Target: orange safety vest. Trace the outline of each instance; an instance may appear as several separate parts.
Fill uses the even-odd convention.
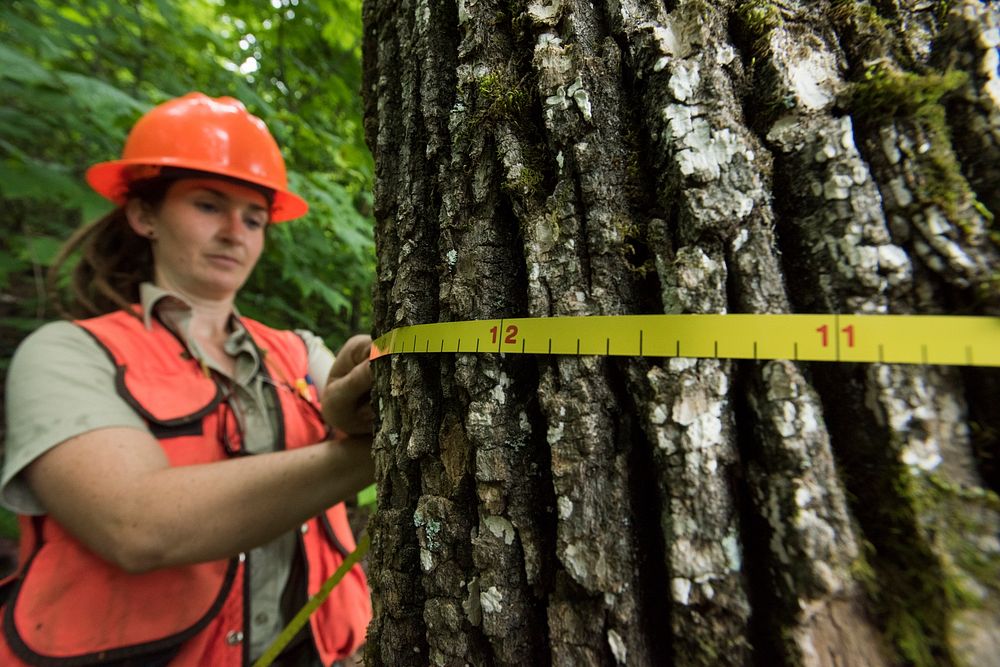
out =
[[[248,564],[243,556],[132,575],[99,558],[49,516],[21,517],[20,563],[9,599],[3,609],[0,665],[93,665],[98,664],[236,667],[249,664]],[[118,393],[145,419],[174,466],[220,461],[232,455],[240,438],[222,388],[189,354],[179,339],[156,318],[151,331],[130,314],[120,311],[77,323],[97,339],[115,363]],[[262,353],[262,370],[274,385],[281,417],[279,442],[288,449],[316,443],[329,436],[320,414],[316,387],[307,380],[308,360],[305,343],[293,332],[275,330],[245,318],[241,320]],[[365,575],[356,565],[310,619],[315,644],[324,665],[350,655],[363,643],[371,610]],[[298,535],[307,570],[305,594],[314,595],[355,546],[342,502],[302,525]]]

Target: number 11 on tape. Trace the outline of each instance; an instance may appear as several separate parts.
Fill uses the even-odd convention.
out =
[[[637,315],[536,318],[512,318],[415,325],[396,329],[374,341],[372,359],[391,354],[460,352],[489,353],[760,359],[788,359],[806,361],[863,362],[1000,366],[1000,317],[890,315],[732,314],[728,315]]]

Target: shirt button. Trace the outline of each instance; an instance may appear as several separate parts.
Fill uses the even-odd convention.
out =
[[[242,631],[231,630],[227,633],[226,638],[226,643],[232,646],[239,644],[243,641],[244,635]]]
[[[269,618],[267,613],[262,612],[257,614],[254,618],[255,624],[262,625],[268,622]]]
[[[244,563],[246,560],[246,554],[242,552],[238,555],[238,559],[240,563]]]
[[[304,534],[308,533],[309,527],[307,523],[303,523],[300,528],[300,533]]]

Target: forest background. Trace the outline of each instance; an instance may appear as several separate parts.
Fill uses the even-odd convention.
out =
[[[75,228],[104,214],[112,205],[88,189],[82,174],[94,162],[118,158],[129,128],[150,107],[192,90],[239,99],[268,125],[286,158],[291,189],[311,203],[306,218],[269,229],[265,254],[238,301],[240,312],[278,327],[311,329],[335,349],[352,333],[370,329],[374,254],[371,192],[374,166],[363,136],[361,99],[361,0],[36,0],[7,0],[0,4],[0,231],[0,381],[20,340],[45,321],[59,317],[44,286],[45,273],[57,250]],[[0,509],[0,540],[16,538],[15,517]]]

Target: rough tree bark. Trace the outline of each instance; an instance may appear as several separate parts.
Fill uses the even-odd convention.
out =
[[[365,0],[366,129],[377,164],[377,334],[407,324],[499,317],[649,313],[1000,313],[997,229],[990,211],[1000,211],[1000,33],[997,11],[985,2],[666,0]],[[444,354],[398,356],[376,361],[378,510],[372,521],[371,579],[376,615],[369,631],[368,665],[1000,665],[1000,503],[997,499],[998,372],[968,368],[714,360]]]

